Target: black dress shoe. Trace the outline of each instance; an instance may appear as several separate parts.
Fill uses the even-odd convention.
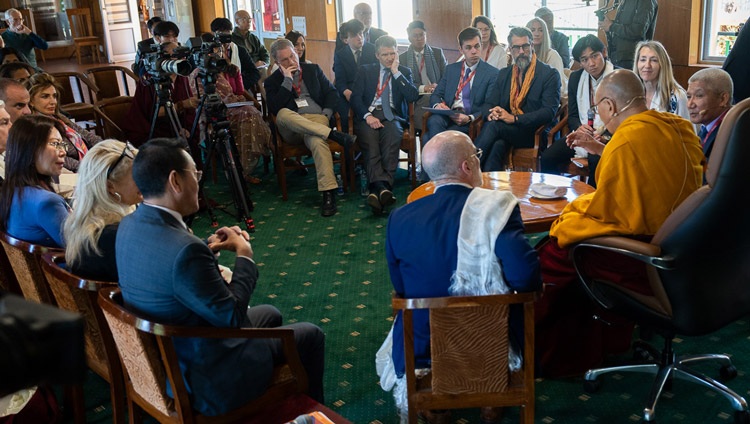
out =
[[[379,198],[379,202],[382,206],[384,208],[391,205],[395,203],[396,199],[391,191],[387,189],[384,189],[380,191],[378,198]]]
[[[347,149],[351,147],[356,141],[357,136],[335,130],[331,130],[330,134],[329,134],[328,138],[343,146],[343,147]]]
[[[377,194],[371,192],[368,196],[367,199],[367,203],[371,208],[373,212],[375,215],[379,215],[382,213],[383,207],[381,203]]]
[[[323,192],[323,202],[321,208],[321,214],[323,217],[327,217],[335,215],[337,211],[336,200],[336,195],[335,193],[336,189]]]

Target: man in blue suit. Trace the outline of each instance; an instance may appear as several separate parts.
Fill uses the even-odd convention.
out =
[[[496,171],[503,170],[506,153],[513,147],[525,148],[534,146],[534,134],[538,127],[552,123],[560,104],[560,76],[556,70],[538,60],[533,50],[531,31],[524,27],[511,28],[508,39],[514,64],[499,71],[498,79],[487,99],[493,105],[479,135],[475,141],[476,146],[486,153],[481,165],[485,171]]]
[[[692,123],[700,126],[698,134],[705,157],[709,159],[718,130],[718,129],[731,106],[733,97],[733,80],[727,72],[718,68],[705,68],[695,73],[689,78],[687,92],[689,117]]]
[[[258,269],[252,259],[253,253],[246,234],[237,227],[219,229],[206,243],[193,235],[181,219],[198,211],[198,186],[201,175],[187,151],[185,142],[178,139],[153,139],[142,146],[133,164],[133,177],[144,198],[143,205],[122,220],[118,229],[116,246],[119,281],[126,307],[139,315],[166,324],[185,326],[230,328],[251,327],[276,327],[282,324],[281,313],[269,304],[247,308],[258,278]],[[218,339],[175,339],[175,348],[194,408],[202,414],[210,416],[226,413],[261,395],[271,380],[274,364],[284,358],[280,340]],[[309,323],[291,324],[302,362],[308,374],[310,396],[323,403],[324,335],[319,328]],[[214,252],[223,250],[234,251],[237,255],[231,285],[220,274]]]
[[[340,114],[343,132],[348,132],[348,121],[350,106],[350,99],[355,80],[360,66],[367,64],[377,63],[374,44],[365,43],[363,36],[364,25],[358,19],[353,19],[342,24],[340,30],[340,35],[348,47],[339,49],[334,53],[334,63],[333,67],[335,78],[334,84],[340,96],[336,111]]]
[[[427,143],[431,137],[445,130],[455,130],[469,134],[469,125],[473,120],[480,119],[487,115],[490,106],[487,102],[487,96],[492,90],[497,80],[498,69],[481,60],[480,56],[481,48],[481,34],[477,28],[469,27],[461,31],[458,36],[458,43],[465,60],[446,66],[445,71],[430,99],[433,108],[453,111],[451,115],[432,114],[428,120],[426,133],[422,137],[423,145]]]
[[[391,189],[398,162],[399,149],[404,129],[409,124],[408,103],[417,101],[419,96],[417,87],[412,84],[411,69],[400,65],[397,50],[397,41],[391,36],[382,36],[376,42],[378,64],[362,65],[355,83],[351,98],[351,105],[354,112],[355,132],[359,140],[359,144],[365,155],[367,176],[370,183],[370,193],[367,201],[375,214],[380,214],[385,208],[396,202]]]
[[[407,298],[436,297],[477,294],[465,289],[475,286],[505,289],[490,292],[499,293],[510,291],[534,291],[540,289],[541,283],[538,256],[524,236],[524,228],[517,199],[509,192],[482,189],[482,174],[479,158],[481,151],[477,150],[468,136],[457,131],[446,131],[435,136],[423,150],[423,166],[436,186],[434,194],[422,198],[393,211],[388,222],[385,250],[392,284],[397,295]],[[430,335],[428,311],[414,311],[415,356],[417,368],[429,368]],[[404,377],[403,323],[400,313],[394,323],[392,354],[394,370],[397,377]],[[520,309],[511,310],[510,336],[512,345],[517,348],[523,346],[523,333]],[[470,247],[459,249],[459,245]],[[486,273],[481,270],[494,270]]]

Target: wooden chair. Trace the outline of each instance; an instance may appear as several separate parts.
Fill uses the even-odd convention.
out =
[[[538,172],[540,168],[540,155],[543,148],[551,145],[550,140],[559,129],[555,129],[562,123],[567,128],[568,110],[567,103],[560,106],[554,120],[555,124],[551,128],[548,124],[542,125],[535,131],[534,138],[534,146],[530,148],[514,148],[510,149],[506,162],[509,168],[513,170]]]
[[[0,248],[0,290],[2,290],[23,296],[14,272],[4,248]]]
[[[76,57],[79,65],[82,63],[81,58],[81,47],[90,47],[92,54],[92,62],[95,56],[95,63],[100,63],[99,48],[102,44],[100,38],[94,34],[94,30],[91,19],[91,12],[89,8],[68,8],[66,11],[74,44]]]
[[[120,96],[99,101],[94,107],[99,117],[102,128],[102,137],[123,140],[127,138],[122,128],[127,116],[127,114],[131,107],[133,98],[126,96]]]
[[[401,141],[400,150],[406,153],[406,157],[399,157],[399,162],[407,162],[408,166],[407,168],[410,176],[412,190],[417,187],[417,172],[416,168],[417,146],[414,119],[414,103],[409,103],[409,107],[408,111],[409,117],[409,127],[405,129]],[[356,153],[361,151],[355,143],[350,150],[350,154],[348,160],[351,165],[348,169],[349,173],[349,187],[355,187],[356,183],[356,176],[354,170],[356,166],[357,162],[355,161]],[[353,112],[350,108],[348,126],[350,135],[354,133]],[[341,117],[336,112],[337,128],[341,131]]]
[[[409,423],[417,423],[418,410],[494,407],[521,405],[521,423],[530,424],[534,422],[534,306],[535,292],[501,295],[407,299],[395,297],[391,301],[394,309],[402,311],[403,317],[405,356],[405,372],[407,384]],[[429,309],[431,338],[431,372],[420,381],[425,384],[418,386],[415,371],[413,312],[417,309]],[[512,376],[508,368],[508,313],[510,304],[523,304],[524,327],[523,368]]]
[[[0,241],[15,275],[16,279],[24,298],[41,303],[56,305],[41,267],[41,255],[48,252],[53,251],[62,252],[62,249],[56,249],[30,243],[15,238],[3,232],[0,232]]]
[[[272,115],[272,127],[275,134],[275,143],[273,143],[273,154],[274,168],[276,172],[278,181],[282,191],[282,196],[283,200],[288,200],[288,194],[286,178],[286,171],[293,169],[301,169],[314,168],[316,164],[304,164],[301,159],[306,156],[312,156],[312,152],[303,144],[290,144],[285,142],[278,130],[275,115]],[[338,153],[339,157],[334,159],[334,164],[340,164],[340,170],[343,180],[344,190],[348,190],[348,179],[343,178],[347,174],[348,166],[348,159],[344,147],[337,143],[329,140],[328,144],[332,153]],[[285,162],[286,159],[294,159],[291,161]]]
[[[135,87],[140,81],[139,77],[128,68],[120,66],[110,65],[97,67],[87,69],[85,74],[98,89],[97,96],[97,101],[123,96],[133,96]]]
[[[76,72],[56,72],[51,74],[62,87],[59,97],[59,101],[60,109],[66,113],[81,126],[87,129],[96,131],[101,136],[101,130],[97,120],[98,117],[93,105],[97,97],[98,87],[82,73]]]
[[[296,347],[293,330],[289,328],[235,329],[208,327],[182,327],[165,325],[144,319],[123,308],[121,291],[116,288],[106,288],[99,291],[99,303],[113,335],[123,367],[130,422],[140,422],[141,409],[161,423],[216,423],[245,422],[255,414],[273,409],[287,398],[303,394],[307,388],[307,376],[300,360]],[[176,337],[282,339],[286,363],[275,368],[271,385],[262,396],[226,414],[212,417],[204,416],[193,410],[184,379],[181,372],[173,340]],[[174,399],[167,397],[167,383],[171,388]]]
[[[113,419],[113,423],[125,423],[125,393],[121,366],[112,336],[97,301],[97,293],[101,288],[116,287],[118,283],[110,282],[102,282],[83,279],[65,270],[61,265],[65,263],[64,252],[47,252],[42,257],[42,269],[58,307],[82,315],[86,323],[85,338],[85,350],[88,367],[110,384],[110,389]]]

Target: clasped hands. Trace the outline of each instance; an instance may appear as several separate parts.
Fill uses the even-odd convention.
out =
[[[605,145],[602,141],[601,135],[595,133],[593,128],[586,124],[582,124],[576,131],[568,134],[566,138],[566,143],[569,148],[581,147],[591,154],[601,155],[604,149]]]
[[[253,251],[249,241],[249,235],[246,231],[242,230],[237,226],[219,228],[216,232],[207,238],[208,246],[213,252],[218,252],[222,250],[234,251],[239,256],[253,257]]]
[[[515,123],[516,119],[515,115],[511,114],[500,106],[496,106],[491,108],[488,117],[488,121],[501,121],[507,124],[511,124]]]

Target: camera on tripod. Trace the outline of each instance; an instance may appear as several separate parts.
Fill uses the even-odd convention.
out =
[[[151,50],[147,52],[142,52],[142,62],[146,72],[154,78],[161,79],[171,74],[175,74],[183,76],[188,76],[194,68],[189,59],[192,52],[190,48],[180,46],[176,47],[170,52],[166,51],[163,45],[150,45]]]
[[[230,63],[213,50],[222,47],[223,44],[231,43],[231,34],[226,34],[216,33],[214,34],[208,33],[201,37],[191,37],[185,45],[192,52],[191,63],[194,67],[200,69],[199,73],[216,75],[220,72],[225,72]]]

